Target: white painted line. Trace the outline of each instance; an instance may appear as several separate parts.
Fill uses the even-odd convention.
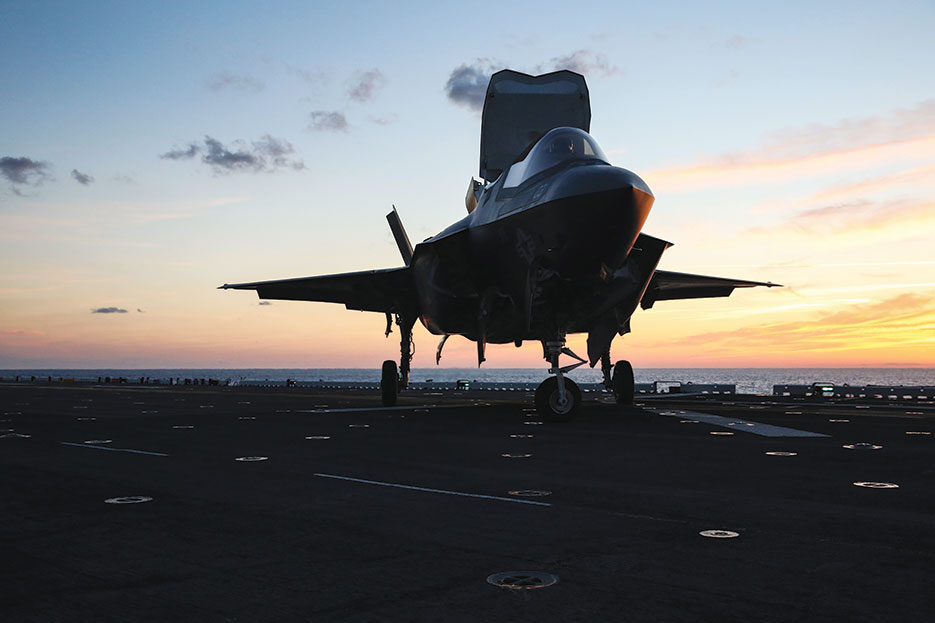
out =
[[[479,494],[460,492],[393,483],[361,479],[337,475],[319,473],[315,473],[314,476],[354,482],[396,488],[449,495],[464,497],[484,499],[539,506],[552,506],[552,504],[548,503]]]
[[[406,406],[349,408],[335,409],[315,408],[317,409],[292,410],[293,413],[312,413],[316,414],[333,413],[377,412],[388,411],[409,411],[421,409],[439,409],[443,408],[448,409],[453,408],[472,407],[477,405],[418,405]]]
[[[830,437],[828,435],[778,426],[742,420],[735,418],[729,418],[711,414],[689,411],[677,415],[669,411],[655,409],[650,411],[663,415],[679,417],[689,416],[693,419],[710,424],[738,431],[769,437]]]
[[[92,449],[120,452],[126,452],[131,453],[165,457],[170,456],[167,454],[140,450],[120,448],[116,448],[94,445],[88,445],[81,443],[60,442],[63,445]]]

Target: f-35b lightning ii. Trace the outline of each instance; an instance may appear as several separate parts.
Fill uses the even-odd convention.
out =
[[[626,360],[611,365],[611,340],[630,331],[630,318],[638,306],[647,309],[664,300],[728,296],[734,288],[778,285],[656,270],[662,254],[672,244],[640,232],[655,199],[647,184],[631,171],[613,166],[589,132],[590,120],[589,92],[584,77],[569,70],[534,76],[503,69],[490,78],[483,112],[480,151],[480,179],[472,178],[466,197],[467,215],[438,234],[412,247],[394,207],[387,217],[405,265],[397,268],[291,279],[223,285],[223,289],[257,290],[259,298],[343,303],[349,309],[385,313],[387,336],[395,319],[402,337],[399,369],[394,361],[383,362],[381,384],[382,404],[395,405],[398,392],[408,386],[412,352],[412,328],[418,319],[430,333],[442,336],[436,352],[437,363],[447,337],[458,334],[476,342],[478,366],[484,361],[487,343],[540,342],[551,375],[536,389],[535,406],[545,419],[569,420],[581,403],[580,388],[565,374],[582,364],[601,364],[605,384],[621,404],[632,403],[634,388],[633,370]],[[567,335],[587,332],[587,361],[566,348]],[[559,356],[570,356],[578,362],[561,367]]]

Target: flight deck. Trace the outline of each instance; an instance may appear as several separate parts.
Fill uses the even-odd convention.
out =
[[[0,383],[1,616],[3,620],[398,621],[699,621],[930,621],[935,611],[935,400],[788,394],[764,396],[687,392],[639,395],[633,408],[620,408],[606,392],[586,391],[576,420],[557,424],[538,419],[529,389],[426,389],[402,392],[397,406],[386,408],[373,390],[315,387],[140,386],[55,383]]]

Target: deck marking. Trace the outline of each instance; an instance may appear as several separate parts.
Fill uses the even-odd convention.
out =
[[[411,490],[464,497],[485,499],[530,505],[545,506],[552,506],[552,504],[548,503],[481,494],[469,493],[408,485],[361,479],[344,476],[320,473],[313,473],[314,476],[367,484]]]
[[[711,414],[692,411],[688,411],[678,415],[665,410],[657,409],[649,409],[657,414],[677,417],[688,415],[693,419],[717,426],[768,437],[828,437],[828,435],[778,426],[753,422]],[[744,427],[736,426],[743,423]]]
[[[62,445],[91,449],[95,449],[107,451],[124,452],[156,456],[168,457],[168,454],[162,453],[139,450],[122,448],[116,448],[94,445],[88,445],[81,443],[61,442]]]
[[[294,409],[291,413],[310,413],[314,414],[335,413],[371,412],[394,411],[406,411],[422,409],[439,408],[459,408],[473,406],[477,405],[413,405],[411,406],[377,407],[345,408],[335,409],[318,408],[314,409]]]

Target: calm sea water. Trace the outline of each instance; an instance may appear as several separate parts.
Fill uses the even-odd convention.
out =
[[[773,384],[809,384],[815,382],[856,385],[935,385],[935,369],[911,368],[794,368],[644,368],[635,370],[636,382],[677,381],[681,382],[734,384],[741,393],[771,394]],[[123,377],[133,381],[141,377],[160,380],[194,378],[259,382],[263,381],[282,382],[289,379],[300,381],[323,381],[378,382],[380,377],[379,369],[259,369],[72,369],[0,370],[0,377],[8,381],[15,377],[68,378],[80,381],[96,381],[100,377]],[[449,382],[461,379],[485,382],[541,382],[547,375],[544,369],[452,368],[413,369],[411,376],[412,381],[433,380],[439,382]],[[601,382],[600,370],[579,367],[569,375],[578,382]]]

